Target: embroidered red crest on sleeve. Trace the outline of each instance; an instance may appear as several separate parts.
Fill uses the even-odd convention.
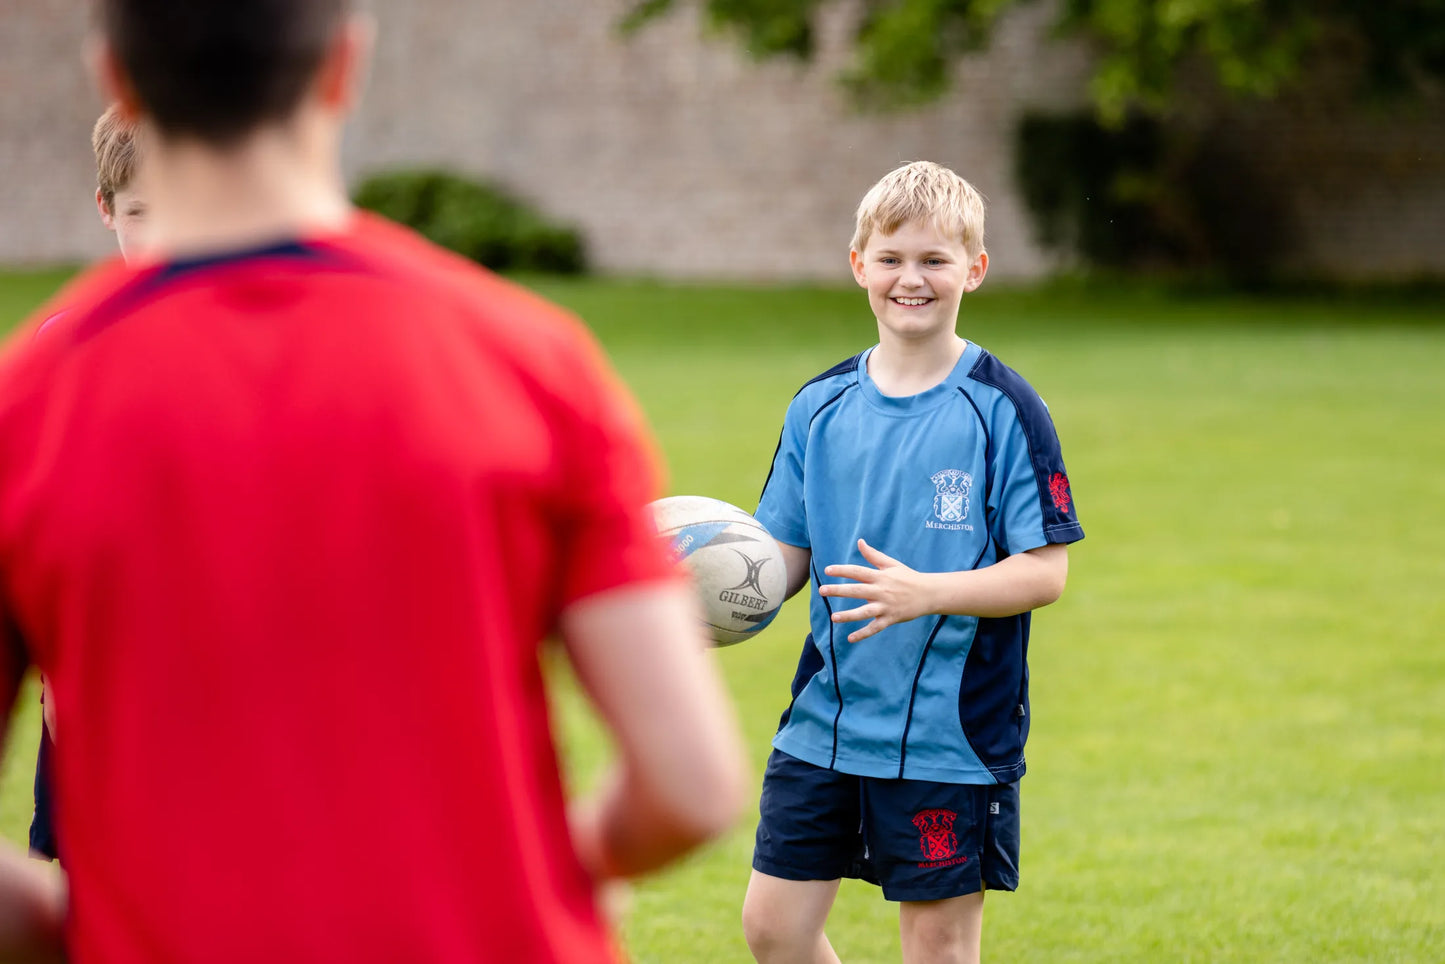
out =
[[[1049,491],[1053,505],[1062,512],[1070,512],[1071,502],[1070,484],[1067,475],[1057,472],[1051,476],[1049,483]]]

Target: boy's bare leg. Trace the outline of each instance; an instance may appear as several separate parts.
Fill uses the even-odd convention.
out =
[[[824,934],[824,925],[840,885],[840,880],[816,881],[796,881],[782,879],[753,870],[743,906],[743,928],[750,950],[759,964],[839,964],[839,959]]]
[[[900,929],[903,964],[978,964],[980,956],[984,893],[977,893],[939,901],[903,902],[900,906]]]

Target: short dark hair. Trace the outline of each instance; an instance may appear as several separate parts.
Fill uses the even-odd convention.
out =
[[[101,26],[145,113],[162,135],[193,137],[220,147],[236,141],[264,123],[286,119],[300,104],[350,3],[344,0],[100,0]]]

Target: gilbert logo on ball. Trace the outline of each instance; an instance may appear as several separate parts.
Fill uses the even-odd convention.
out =
[[[777,614],[786,590],[786,573],[781,551],[767,530],[747,512],[721,500],[698,496],[675,496],[652,502],[653,517],[660,533],[668,542],[674,559],[688,569],[699,594],[708,631],[717,645],[728,645],[745,640],[767,626]]]

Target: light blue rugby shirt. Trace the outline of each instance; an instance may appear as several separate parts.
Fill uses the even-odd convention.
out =
[[[937,572],[977,569],[1024,550],[1083,539],[1054,427],[1041,398],[1019,375],[971,342],[944,382],[913,397],[886,397],[867,374],[867,350],[806,383],[787,409],[779,444],[756,516],[777,540],[812,551],[812,584],[848,581],[822,576],[825,566],[867,563],[856,546],[859,538],[916,570]],[[972,784],[1011,782],[1024,774],[1023,749],[1029,726],[1027,651],[1030,614],[998,619],[930,615],[892,626],[857,644],[846,636],[866,623],[831,623],[832,611],[864,604],[863,600],[821,597],[814,591],[811,598],[810,630],[773,747],[815,765],[864,776]]]

